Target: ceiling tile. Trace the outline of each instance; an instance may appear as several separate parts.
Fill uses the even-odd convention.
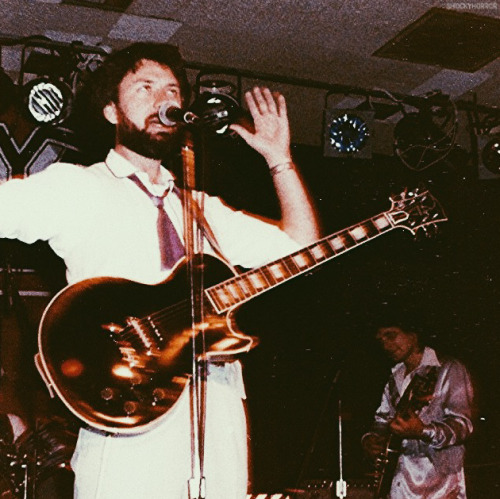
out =
[[[108,35],[109,39],[117,39],[133,41],[167,42],[180,27],[182,23],[161,19],[147,18],[125,14],[120,17],[115,25],[111,29]]]

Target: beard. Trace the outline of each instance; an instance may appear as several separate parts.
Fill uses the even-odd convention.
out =
[[[161,160],[168,159],[179,153],[182,143],[182,130],[177,126],[168,130],[152,133],[147,131],[148,125],[160,122],[157,116],[149,116],[145,121],[145,129],[140,129],[131,121],[125,115],[119,107],[117,108],[119,119],[116,126],[116,132],[117,142],[138,154],[147,158]]]

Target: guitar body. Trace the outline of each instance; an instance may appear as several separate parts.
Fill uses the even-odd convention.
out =
[[[42,318],[39,330],[39,354],[38,364],[47,383],[75,415],[95,428],[116,433],[139,433],[155,423],[174,405],[189,379],[192,369],[193,336],[192,332],[190,306],[186,262],[181,259],[169,280],[156,285],[146,285],[119,278],[101,278],[89,279],[66,287],[51,301]],[[206,346],[206,359],[221,361],[233,360],[234,356],[249,350],[257,344],[256,339],[239,333],[231,311],[223,316],[212,313],[213,308],[207,303],[203,326],[197,329],[197,341],[203,328]],[[234,276],[230,269],[218,259],[204,255],[204,280],[208,286]]]
[[[425,366],[425,371],[415,374],[398,402],[395,415],[402,417],[406,419],[412,412],[416,413],[429,404],[432,398],[437,380],[438,370],[437,366]],[[375,462],[374,483],[374,499],[385,499],[389,494],[396,470],[398,461],[402,448],[403,439],[396,434],[390,434],[387,438],[383,451],[377,458]]]
[[[202,265],[204,291],[195,310],[203,309],[204,316],[194,325],[191,316],[191,286],[188,280],[188,267],[184,259],[179,261],[168,280],[157,285],[146,285],[119,278],[93,278],[68,286],[55,296],[44,313],[39,330],[39,353],[36,357],[36,364],[50,391],[55,392],[67,407],[81,420],[99,430],[115,433],[140,433],[158,422],[177,401],[192,373],[193,355],[199,360],[227,362],[257,346],[258,339],[242,334],[237,328],[234,313],[245,302],[350,250],[396,228],[404,228],[414,234],[420,229],[426,230],[447,219],[436,199],[427,191],[406,191],[391,199],[392,209],[322,239],[289,255],[236,276],[220,259],[205,255],[203,261],[196,255],[192,267]]]

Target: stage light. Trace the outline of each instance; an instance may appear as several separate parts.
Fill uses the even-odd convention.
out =
[[[455,104],[450,101],[444,105],[425,107],[416,112],[405,113],[394,129],[394,146],[395,152],[405,166],[413,170],[421,171],[445,159],[454,147],[455,143],[458,124],[457,111]]]
[[[227,136],[233,133],[229,128],[230,124],[234,123],[239,115],[239,105],[231,96],[223,94],[219,94],[208,92],[204,92],[199,96],[191,107],[191,109],[201,120],[202,126],[219,136]]]
[[[225,137],[232,137],[236,136],[235,132],[229,129],[230,125],[240,120],[244,114],[238,102],[234,96],[235,86],[230,82],[222,80],[205,80],[200,82],[197,90],[199,94],[189,109],[200,118],[202,127],[211,132],[216,136]]]
[[[500,136],[498,136],[493,138],[487,143],[483,149],[482,154],[482,159],[485,166],[491,172],[496,174],[500,174]]]
[[[46,78],[41,78],[29,81],[24,87],[24,94],[25,104],[30,115],[37,124],[59,124],[68,117],[71,107],[73,95],[71,90],[67,84],[58,80]]]
[[[372,148],[371,149],[373,122],[375,113],[371,111],[361,111],[354,109],[325,109],[324,134],[324,155],[327,157],[371,158]]]
[[[500,179],[500,134],[496,134],[492,135],[479,135],[477,144],[478,150],[478,171],[479,179],[485,180],[496,179]]]

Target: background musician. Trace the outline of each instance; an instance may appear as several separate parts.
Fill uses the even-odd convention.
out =
[[[381,456],[389,437],[397,442],[398,438],[402,440],[392,476],[386,465],[386,475],[383,479],[387,485],[388,495],[391,499],[442,499],[447,498],[462,499],[466,497],[464,470],[464,442],[472,432],[472,416],[473,390],[469,375],[463,364],[456,360],[443,358],[431,348],[420,343],[416,327],[409,325],[403,320],[392,319],[377,329],[376,338],[386,353],[396,364],[384,389],[381,403],[376,412],[373,429],[362,437],[362,444],[367,454],[374,460]],[[410,395],[413,386],[413,394],[408,403],[404,404],[405,395]]]

